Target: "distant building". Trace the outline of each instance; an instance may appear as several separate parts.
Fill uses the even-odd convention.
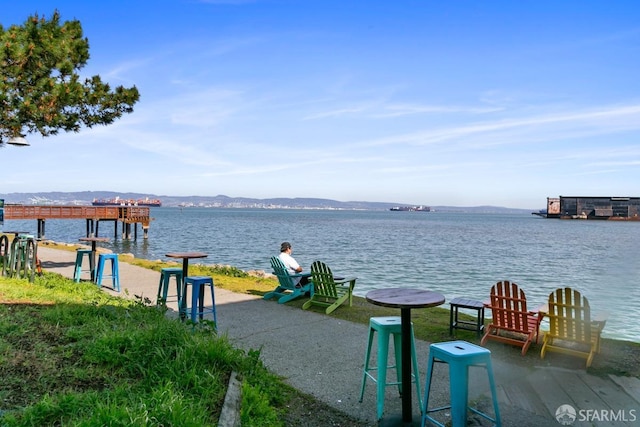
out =
[[[591,197],[561,196],[558,198],[547,198],[547,207],[546,218],[573,219],[625,220],[640,220],[640,197]]]

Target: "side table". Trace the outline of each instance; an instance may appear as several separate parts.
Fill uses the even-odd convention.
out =
[[[485,307],[483,303],[479,301],[465,298],[455,298],[450,301],[450,316],[449,335],[453,337],[453,329],[461,329],[475,331],[479,338],[484,330],[484,309]],[[476,321],[474,322],[459,319],[459,309],[463,309],[476,310]]]

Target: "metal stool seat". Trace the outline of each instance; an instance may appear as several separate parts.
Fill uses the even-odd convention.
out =
[[[94,265],[95,261],[92,255],[91,249],[77,249],[76,253],[76,257],[74,274],[73,278],[75,282],[80,282],[81,276],[83,271],[91,273],[94,269]],[[89,264],[89,270],[82,270],[83,258],[87,256]]]
[[[491,354],[488,349],[463,341],[450,341],[452,342],[435,343],[430,345],[424,402],[422,406],[422,419],[421,426],[425,427],[427,419],[430,423],[443,427],[445,426],[428,414],[447,409],[451,409],[452,427],[463,427],[467,425],[467,409],[493,422],[495,426],[500,427],[501,423],[496,390],[494,380],[491,361]],[[494,414],[493,418],[475,408],[468,406],[468,370],[469,366],[480,366],[486,369],[492,397]],[[450,393],[450,405],[431,409],[428,407],[434,362],[448,363],[449,367]]]
[[[374,317],[370,318],[370,325],[368,341],[363,371],[363,376],[360,397],[359,401],[362,403],[367,377],[377,383],[377,418],[381,419],[384,412],[384,406],[385,388],[388,386],[397,385],[400,395],[402,391],[402,379],[401,350],[402,352],[401,319],[399,316],[387,316],[383,317]],[[412,324],[411,329],[411,353],[413,365],[412,382],[415,382],[418,401],[421,401],[417,359]],[[377,348],[377,366],[373,367],[370,364],[370,358],[374,335],[377,331],[378,335]],[[388,365],[388,355],[390,336],[393,335],[395,356],[395,365]],[[396,371],[396,382],[387,382],[387,369],[393,369],[394,367]],[[377,371],[377,376],[372,376],[371,371]],[[407,369],[411,369],[410,365]]]
[[[96,284],[101,288],[103,277],[110,277],[112,281],[112,289],[120,293],[119,271],[118,256],[117,254],[100,254],[99,256],[98,265],[96,273]],[[111,275],[104,275],[105,263],[107,260],[111,260]]]
[[[205,314],[211,314],[217,330],[217,320],[214,290],[214,285],[212,277],[208,276],[187,276],[184,280],[179,306],[179,312],[182,319],[186,318],[187,312],[190,312],[190,319],[194,324],[203,319]],[[211,307],[205,307],[205,288],[207,285],[210,289],[211,297]],[[191,306],[187,306],[188,298],[188,287],[191,286]]]
[[[162,268],[158,287],[157,300],[158,305],[162,304],[166,304],[168,297],[168,290],[171,277],[174,277],[176,282],[176,288],[177,302],[180,302],[182,284],[183,280],[183,271],[181,267],[168,267],[166,268]]]

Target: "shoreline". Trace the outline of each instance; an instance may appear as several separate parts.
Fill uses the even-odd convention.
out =
[[[394,283],[401,286],[429,289],[443,294],[448,300],[459,297],[483,301],[487,299],[491,287],[496,281],[505,279],[516,282],[525,291],[530,306],[536,307],[546,303],[551,292],[567,285],[578,288],[589,299],[593,310],[612,313],[603,334],[607,337],[640,342],[640,313],[632,310],[623,316],[619,309],[619,295],[629,296],[629,305],[640,304],[633,279],[633,271],[623,267],[631,260],[615,254],[631,254],[632,244],[640,235],[639,228],[595,222],[578,226],[562,221],[543,221],[531,215],[481,215],[461,214],[415,215],[390,212],[354,212],[286,211],[199,209],[180,211],[158,207],[148,239],[126,240],[107,223],[100,225],[100,236],[110,237],[111,241],[100,245],[119,253],[134,253],[137,259],[164,260],[165,253],[197,250],[210,255],[201,262],[233,265],[245,271],[270,271],[269,258],[276,253],[281,240],[294,240],[298,262],[306,268],[316,259],[325,262],[338,274],[360,277],[354,295],[365,296],[368,291]],[[75,243],[85,233],[83,221],[58,221],[47,224],[47,238],[54,241]],[[13,222],[15,229],[30,230],[33,222]],[[579,242],[581,251],[574,250]]]
[[[271,279],[277,277],[271,273],[264,270],[242,270],[233,266],[225,264],[203,264],[193,263],[193,265],[200,265],[213,268],[219,267],[236,269],[245,273],[251,277]],[[73,251],[77,248],[90,248],[90,246],[82,243],[77,243],[59,242],[47,239],[39,242],[41,244],[52,249],[58,249],[62,250]],[[178,261],[157,259],[153,260],[144,258],[136,258],[134,254],[130,253],[118,253],[119,257],[131,258],[133,260],[141,260],[145,262],[161,264],[163,263],[177,266],[182,264]],[[640,345],[640,340],[636,341],[624,338],[603,336],[603,339],[614,341],[625,342]],[[110,249],[98,247],[96,252],[101,253],[114,253]],[[490,317],[485,315],[485,319],[489,321]],[[544,325],[547,319],[543,320]],[[121,261],[126,262],[126,259]]]

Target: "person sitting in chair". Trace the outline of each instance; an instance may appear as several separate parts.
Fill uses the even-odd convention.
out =
[[[292,251],[292,247],[290,243],[285,241],[281,245],[280,251],[279,258],[285,266],[290,275],[300,274],[303,270],[303,269],[298,263],[291,255]],[[308,283],[308,277],[297,277],[292,279],[296,285],[304,285]]]

